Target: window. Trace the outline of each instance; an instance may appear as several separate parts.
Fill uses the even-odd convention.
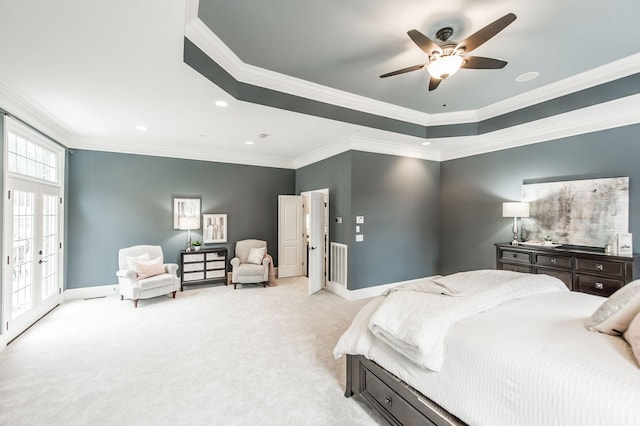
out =
[[[9,130],[7,152],[8,156],[7,163],[9,172],[15,173],[39,180],[51,183],[58,183],[58,155],[54,152],[19,134]]]

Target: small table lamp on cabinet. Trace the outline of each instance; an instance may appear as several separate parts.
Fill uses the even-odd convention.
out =
[[[513,217],[514,221],[513,226],[513,241],[510,243],[513,245],[518,245],[518,235],[517,218],[525,218],[529,217],[529,203],[517,202],[504,202],[503,205],[503,217]]]
[[[199,229],[200,225],[199,218],[195,216],[180,216],[179,219],[179,230],[188,230],[188,236],[186,252],[191,252],[191,235],[190,231],[193,229]]]

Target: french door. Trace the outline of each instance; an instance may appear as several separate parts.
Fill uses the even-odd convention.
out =
[[[5,135],[5,149],[6,167],[4,191],[3,298],[3,331],[3,340],[10,341],[60,303],[62,283],[62,186],[59,182],[61,155],[55,146],[47,147],[45,141],[39,141],[37,134],[30,138],[29,132],[20,133],[21,128],[10,126]]]

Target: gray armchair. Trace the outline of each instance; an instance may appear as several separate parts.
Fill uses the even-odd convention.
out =
[[[265,288],[269,279],[269,267],[270,259],[267,255],[267,245],[266,241],[253,239],[236,241],[235,252],[235,257],[231,260],[232,272],[232,281],[235,290],[238,283],[251,283],[262,284]]]

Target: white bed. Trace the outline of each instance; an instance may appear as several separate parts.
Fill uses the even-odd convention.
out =
[[[346,354],[361,355],[373,361],[465,423],[471,425],[505,426],[524,425],[640,425],[640,369],[629,346],[622,337],[588,331],[584,322],[604,301],[602,297],[566,291],[557,291],[510,300],[455,323],[448,331],[444,346],[444,360],[440,371],[436,372],[414,364],[371,333],[368,321],[385,300],[384,296],[376,298],[363,308],[333,350],[336,357]]]

